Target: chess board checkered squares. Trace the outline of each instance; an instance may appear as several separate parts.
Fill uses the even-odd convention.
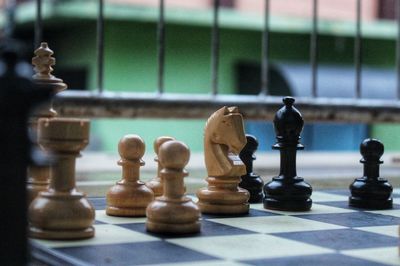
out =
[[[303,256],[294,256],[264,259],[242,261],[248,265],[260,266],[271,265],[287,266],[296,265],[319,266],[335,266],[340,265],[363,266],[383,266],[388,264],[375,263],[371,261],[365,260],[361,258],[352,257],[338,253],[332,254],[311,255]]]
[[[190,262],[190,266],[249,266],[249,264],[246,264],[238,262],[231,260],[205,260],[207,261]],[[178,263],[163,263],[162,266],[188,266],[188,262],[180,262]],[[141,266],[150,266],[148,265],[138,265]]]
[[[377,226],[398,225],[400,224],[400,218],[395,216],[379,214],[370,212],[354,211],[356,212],[344,213],[316,214],[302,215],[296,216],[302,218],[331,224],[336,225],[354,228],[363,227]],[[394,209],[390,211],[395,211]]]
[[[134,231],[115,225],[109,224],[101,224],[97,225],[94,225],[95,231],[95,237],[89,239],[83,240],[60,241],[38,240],[32,240],[40,244],[50,248],[67,247],[88,246],[110,244],[131,243],[142,242],[155,241],[159,240],[159,238]]]
[[[345,228],[345,227],[322,222],[314,221],[291,216],[280,215],[276,216],[269,216],[233,218],[226,218],[208,219],[208,221],[219,223],[233,227],[247,230],[260,233],[281,233],[301,231],[331,230]]]
[[[365,212],[379,214],[384,215],[388,215],[400,218],[400,209],[391,209],[387,210],[381,210],[367,211]]]
[[[168,239],[167,242],[206,254],[215,257],[230,260],[246,260],[267,258],[293,256],[334,253],[334,250],[320,247],[282,238],[270,235],[262,234],[246,234],[248,235],[224,236],[219,236],[195,238],[190,238]]]
[[[399,237],[399,225],[390,225],[386,226],[377,226],[365,227],[353,228],[355,229],[368,232],[374,233],[397,238]]]
[[[358,258],[375,262],[380,263],[384,265],[391,265],[396,266],[400,265],[399,247],[397,246],[395,247],[386,247],[378,248],[362,249],[358,249],[343,251],[340,253],[353,257]]]
[[[97,221],[108,224],[119,224],[138,223],[145,223],[146,219],[146,217],[124,217],[110,216],[106,214],[104,209],[102,210],[96,210],[95,219]]]
[[[348,201],[348,195],[336,194],[318,191],[313,191],[312,194],[311,199],[312,197],[313,202],[324,202],[341,201]],[[349,193],[350,195],[350,192]]]
[[[377,248],[383,247],[398,246],[398,238],[381,234],[377,234],[373,232],[352,229],[348,228],[344,229],[315,231],[302,231],[287,233],[277,233],[272,235],[278,236],[283,238],[310,244],[315,244],[327,248],[333,249],[338,251],[343,250]]]
[[[261,204],[252,204],[251,207],[252,209],[269,212],[272,213],[286,215],[310,215],[321,214],[342,213],[346,213],[355,212],[355,210],[348,209],[325,205],[321,204],[313,203],[312,207],[310,211],[300,212],[279,211],[277,210],[264,209],[263,205]]]

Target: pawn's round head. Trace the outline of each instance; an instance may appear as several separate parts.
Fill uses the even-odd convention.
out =
[[[119,153],[121,157],[122,158],[128,160],[137,160],[142,158],[144,154],[145,150],[145,144],[143,140],[140,136],[131,134],[130,135],[126,135],[119,141],[118,148]]]
[[[360,145],[360,152],[364,159],[367,160],[375,161],[379,161],[384,152],[384,147],[383,143],[376,139],[367,138]]]
[[[183,169],[187,164],[189,160],[190,156],[190,151],[187,145],[182,142],[173,140],[172,141],[168,141],[164,143],[160,146],[159,153],[159,159],[162,165],[166,168],[179,169]]]
[[[157,155],[159,153],[159,149],[162,144],[168,141],[175,140],[174,138],[167,136],[160,136],[162,137],[158,137],[154,142],[154,146],[153,144],[154,150],[154,151]]]
[[[246,138],[247,142],[245,146],[242,151],[244,151],[246,150],[251,152],[255,152],[258,148],[259,143],[258,142],[256,138],[252,135],[248,134],[246,134]]]

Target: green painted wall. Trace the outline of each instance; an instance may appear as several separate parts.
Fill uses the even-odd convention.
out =
[[[156,77],[157,70],[156,57],[156,24],[125,21],[108,21],[106,25],[105,40],[105,88],[111,91],[155,91],[157,82]],[[167,32],[165,87],[167,92],[198,93],[207,93],[210,89],[210,29],[206,27],[188,26],[168,24]],[[170,135],[186,142],[194,152],[202,150],[202,140],[204,120],[182,120],[105,119],[92,121],[92,137],[105,151],[115,151],[117,142],[124,134],[133,133],[141,135],[149,146],[156,137],[162,135]],[[59,67],[68,66],[85,66],[89,72],[89,88],[94,90],[96,70],[95,22],[83,19],[78,24],[68,25],[61,31],[56,27],[47,31],[52,47],[55,51]],[[225,29],[221,29],[221,39],[220,78],[219,83],[221,93],[235,93],[236,86],[235,65],[240,61],[259,62],[261,47],[261,35],[260,31]],[[305,63],[309,62],[309,35],[301,34],[273,33],[271,37],[271,60],[295,61]],[[321,63],[340,64],[353,64],[353,40],[347,37],[320,36],[319,54]],[[377,40],[367,39],[364,44],[364,64],[385,67],[394,65],[394,40]],[[381,138],[391,148],[400,150],[400,141],[384,132],[394,129],[400,133],[400,127],[380,125],[372,129],[372,136]]]

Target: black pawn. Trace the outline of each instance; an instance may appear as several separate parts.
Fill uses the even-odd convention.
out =
[[[351,195],[349,199],[349,205],[357,208],[374,209],[388,209],[392,208],[392,198],[391,194],[393,189],[391,185],[386,179],[379,176],[379,165],[383,163],[380,159],[384,152],[384,145],[379,140],[373,139],[365,139],[360,145],[360,152],[363,158],[359,161],[364,165],[364,176],[356,179],[350,186]]]
[[[293,106],[295,99],[291,97],[285,97],[283,101],[285,105],[276,114],[273,122],[276,135],[277,143],[272,148],[280,151],[280,155],[281,159],[279,176],[273,177],[271,181],[264,186],[265,199],[263,200],[264,204],[264,208],[277,210],[290,211],[309,211],[312,205],[312,201],[310,197],[312,193],[312,187],[302,178],[297,176],[296,169],[296,156],[297,150],[301,150],[305,147],[299,143],[300,137],[304,124],[303,118],[298,110]]]
[[[253,162],[256,158],[254,154],[258,148],[258,142],[256,138],[252,135],[246,134],[246,138],[247,142],[245,146],[240,153],[239,156],[246,166],[246,174],[241,177],[242,181],[240,182],[239,186],[249,191],[250,194],[249,203],[258,203],[262,201],[263,197],[262,190],[264,183],[260,176],[254,173],[253,172]]]

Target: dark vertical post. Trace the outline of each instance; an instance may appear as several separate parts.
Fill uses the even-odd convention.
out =
[[[16,0],[7,0],[6,3],[6,8],[7,20],[4,31],[4,35],[7,37],[12,37],[14,33],[15,27],[15,14],[16,4]]]
[[[161,94],[164,92],[164,80],[165,58],[165,28],[164,7],[164,0],[160,0],[159,3],[159,16],[157,33],[158,45],[158,93]]]
[[[103,93],[104,79],[104,0],[99,0],[98,12],[97,25],[97,89],[99,93]]]
[[[52,92],[33,83],[30,76],[18,72],[16,67],[24,53],[21,43],[10,38],[6,38],[1,41],[0,59],[4,64],[4,68],[0,76],[0,145],[2,148],[0,155],[0,193],[0,212],[1,216],[0,223],[0,233],[1,237],[0,246],[0,265],[24,266],[28,264],[27,225],[27,192],[26,188],[27,170],[29,162],[39,162],[32,149],[32,145],[27,128],[28,119],[33,107],[50,99]]]
[[[395,2],[398,4],[396,5],[397,15],[397,27],[398,27],[397,31],[396,50],[396,57],[397,83],[397,99],[400,100],[400,2],[399,0]]]
[[[361,0],[357,0],[356,13],[357,18],[356,19],[356,34],[354,48],[354,54],[356,78],[355,83],[355,97],[360,99],[361,95],[361,87],[362,55],[362,50],[361,29]]]
[[[270,0],[265,0],[265,5],[264,24],[264,28],[262,38],[262,58],[261,79],[261,88],[260,95],[264,95],[264,96],[269,94],[268,86],[269,72],[269,39],[270,29],[269,25],[270,11]]]
[[[211,57],[212,63],[211,62],[212,88],[212,94],[217,96],[218,92],[218,86],[219,54],[219,41],[220,43],[219,36],[219,12],[220,0],[214,0],[213,11],[213,16],[212,37],[212,48],[211,46],[212,53]]]
[[[313,0],[313,7],[312,15],[313,19],[312,26],[312,30],[310,44],[310,49],[311,69],[311,93],[312,97],[317,97],[318,67],[318,0]]]
[[[38,48],[43,40],[42,37],[43,26],[42,21],[42,0],[36,0],[36,18],[35,22],[34,45],[34,49]]]

